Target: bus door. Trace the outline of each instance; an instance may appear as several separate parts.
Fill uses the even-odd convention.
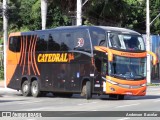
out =
[[[95,73],[95,77],[96,75],[94,82],[94,92],[97,93],[101,93],[103,91],[103,87],[101,86],[103,86],[103,82],[106,77],[108,69],[108,62],[107,58],[103,58],[99,59],[101,58],[96,58],[95,61],[95,69],[96,67]]]

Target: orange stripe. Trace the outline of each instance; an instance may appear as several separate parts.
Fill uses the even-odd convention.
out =
[[[23,62],[24,56],[24,44],[25,46],[24,41],[23,37],[25,36],[22,36],[22,37],[22,56],[20,65],[21,67]]]
[[[112,53],[119,56],[130,57],[136,58],[139,57],[146,57],[147,56],[147,52],[139,53],[133,53],[134,51],[132,53],[130,52],[124,52],[115,50],[111,50]]]
[[[135,81],[131,81],[124,79],[124,80],[116,78],[110,76],[106,76],[106,79],[111,80],[118,83],[122,84],[131,85],[138,85],[146,83],[146,79]]]
[[[22,36],[21,38],[20,42],[21,41],[20,54],[20,58],[19,65],[21,63],[22,55]]]
[[[33,62],[34,62],[33,59],[33,53],[34,45],[36,42],[35,38],[36,40],[36,36],[34,34],[33,42],[31,48],[31,63],[35,76],[36,74],[36,73]]]
[[[29,45],[28,52],[28,75],[30,75],[30,49],[32,37],[31,35],[30,41],[28,38],[27,40],[29,40],[28,43],[29,43],[28,47]]]
[[[115,55],[127,57],[135,57],[133,58],[142,57],[146,57],[147,56],[147,52],[139,53],[134,53],[134,51],[130,52],[117,51],[117,50],[110,49],[106,47],[100,46],[94,46],[95,49],[102,52],[110,53],[110,52]]]
[[[9,39],[11,36],[21,36],[21,32],[13,32],[15,33],[10,33],[9,35]]]
[[[35,44],[34,48],[33,52],[34,50],[34,64],[36,68],[37,73],[38,73],[39,76],[40,74],[39,69],[38,69],[35,56],[35,50],[36,44]],[[38,38],[37,37],[36,35],[36,42]]]
[[[25,47],[24,58],[24,63],[23,65],[22,76],[24,73],[26,61],[26,57],[27,47],[27,37],[26,35],[25,43]]]

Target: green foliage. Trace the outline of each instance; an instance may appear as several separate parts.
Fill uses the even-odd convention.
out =
[[[70,20],[68,16],[67,18],[67,16],[62,14],[62,12],[59,7],[55,7],[54,9],[50,9],[50,6],[48,11],[48,15],[47,19],[48,17],[47,27],[49,28],[53,28],[59,26],[65,26],[70,24]]]
[[[4,44],[3,43],[3,39],[1,37],[0,39],[0,45]]]
[[[134,29],[142,33],[145,33],[146,25],[146,1],[144,0],[89,0],[83,7],[83,24],[88,25],[100,25],[119,26]],[[17,31],[24,31],[41,29],[41,0],[10,0],[8,16],[9,18],[9,30],[10,32]],[[48,0],[47,23],[46,27],[49,28],[54,28],[52,27],[71,25],[71,17],[76,16],[76,0]],[[160,0],[150,0],[150,12],[151,20],[152,20],[157,16],[160,11]],[[151,31],[153,34],[158,33],[160,33],[160,18],[159,18],[154,21],[154,22],[151,27]],[[2,19],[0,19],[0,24],[1,30],[3,26],[2,23]],[[69,11],[74,12],[72,16]],[[2,32],[0,32],[0,35],[2,35]]]
[[[3,66],[0,66],[0,80],[4,80],[4,70]]]

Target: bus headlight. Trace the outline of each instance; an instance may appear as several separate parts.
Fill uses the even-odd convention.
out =
[[[115,82],[110,80],[108,80],[106,81],[114,85],[118,85],[119,84]]]
[[[146,83],[140,85],[143,87],[146,86]]]

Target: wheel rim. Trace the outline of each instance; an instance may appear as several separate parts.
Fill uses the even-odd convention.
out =
[[[23,88],[23,92],[26,93],[27,92],[29,88],[27,84],[25,84]]]
[[[32,93],[35,94],[37,93],[37,85],[33,85],[32,88]]]

